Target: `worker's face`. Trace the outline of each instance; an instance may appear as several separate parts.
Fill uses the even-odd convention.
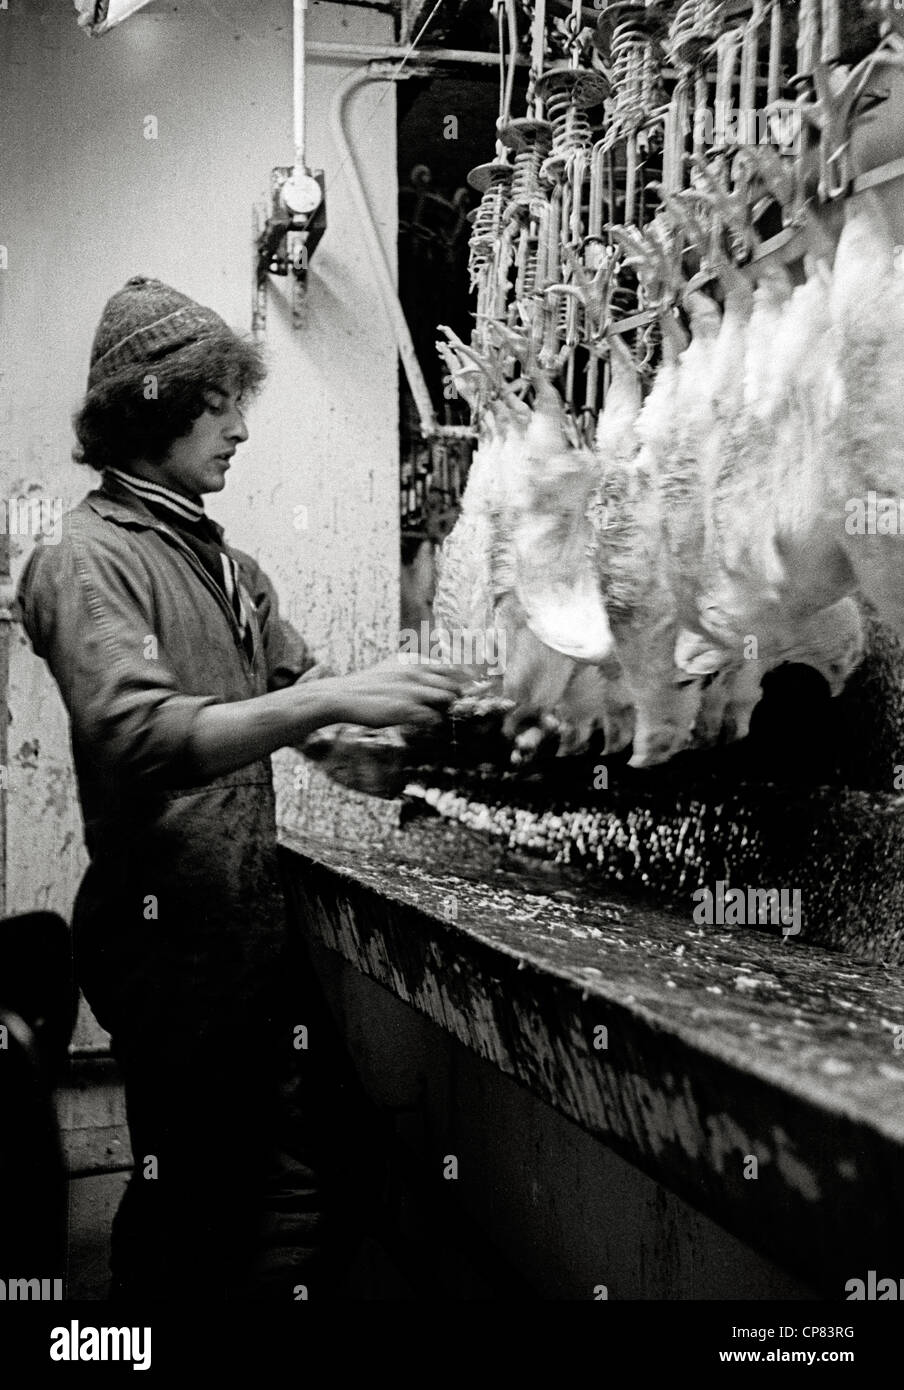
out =
[[[231,457],[238,445],[248,439],[248,431],[236,391],[225,387],[208,389],[205,394],[206,407],[187,435],[175,440],[155,475],[156,481],[181,493],[198,495],[223,490]]]

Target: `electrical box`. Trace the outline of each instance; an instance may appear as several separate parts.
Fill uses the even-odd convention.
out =
[[[324,174],[322,170],[309,171],[295,166],[276,166],[271,173],[269,206],[262,226],[259,214],[255,228],[256,254],[253,323],[254,332],[262,332],[266,323],[266,291],[268,276],[293,276],[292,306],[294,327],[301,327],[304,321],[308,270],[311,258],[326,229],[326,202]]]

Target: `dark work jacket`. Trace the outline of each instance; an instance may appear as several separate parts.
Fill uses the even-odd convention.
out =
[[[227,598],[183,539],[136,497],[109,478],[66,515],[59,544],[40,543],[29,558],[19,588],[21,616],[36,653],[48,662],[70,716],[72,745],[90,864],[76,899],[73,920],[78,978],[100,1022],[113,1033],[158,1043],[174,1056],[187,1043],[216,1050],[231,1044],[247,1057],[255,1032],[273,1024],[275,992],[285,971],[286,920],[276,849],[275,806],[269,757],[204,783],[192,776],[185,752],[194,720],[206,705],[247,699],[291,683],[316,664],[303,639],[280,617],[273,585],[251,557],[230,547],[252,606],[253,654],[249,659]]]

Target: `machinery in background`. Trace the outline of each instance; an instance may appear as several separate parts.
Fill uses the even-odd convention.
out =
[[[255,208],[253,229],[255,250],[252,328],[255,333],[262,333],[266,326],[266,290],[269,275],[293,276],[292,311],[293,327],[300,328],[304,322],[310,260],[326,228],[325,184],[323,170],[309,170],[305,157],[305,98],[306,56],[305,23],[307,0],[293,0],[293,116],[294,162],[292,166],[278,166],[271,171],[269,204],[263,217],[259,208]]]
[[[463,272],[467,264],[471,196],[462,183],[458,183],[448,157],[438,176],[425,163],[416,163],[399,189],[399,296],[440,429],[425,435],[406,376],[400,383],[400,445],[401,629],[420,632],[422,622],[432,623],[436,552],[456,521],[474,449],[462,401],[445,389],[434,346],[437,320],[467,323],[467,301]],[[448,105],[456,98],[450,93],[445,99]]]
[[[294,328],[303,326],[308,282],[308,269],[311,258],[326,229],[326,200],[323,170],[310,171],[297,166],[276,166],[271,173],[269,210],[261,227],[259,211],[255,210],[255,238],[256,255],[255,288],[252,325],[254,333],[261,333],[266,327],[266,291],[268,275],[293,276],[292,312]]]
[[[434,352],[435,322],[464,317],[466,303],[459,274],[467,259],[469,193],[463,187],[442,190],[434,186],[433,174],[428,166],[419,164],[412,168],[408,182],[399,189],[399,294],[437,416],[447,428],[466,424],[467,417],[460,401],[444,389]],[[452,431],[424,436],[407,383],[402,382],[400,520],[403,548],[426,540],[438,546],[456,521],[470,463],[472,442],[465,430],[459,438]]]

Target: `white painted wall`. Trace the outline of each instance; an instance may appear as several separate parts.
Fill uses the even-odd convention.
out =
[[[96,484],[96,474],[72,464],[70,418],[84,388],[91,337],[105,299],[134,273],[155,275],[214,307],[239,329],[251,328],[251,203],[264,195],[272,165],[291,162],[291,1],[271,0],[153,4],[102,39],[89,40],[77,27],[71,5],[12,0],[0,19],[0,242],[8,248],[8,268],[0,273],[0,499],[33,485],[70,505]],[[293,621],[342,670],[392,649],[398,627],[397,378],[395,346],[376,293],[344,170],[331,144],[328,125],[330,95],[349,67],[317,62],[309,68],[308,162],[326,170],[329,228],[312,262],[309,327],[292,331],[285,281],[271,293],[267,338],[272,364],[270,383],[249,417],[252,438],[237,457],[226,492],[209,505],[235,544],[257,555],[273,578]],[[47,907],[67,915],[85,862],[63,707],[45,669],[15,629],[11,685],[8,911]],[[354,101],[349,127],[392,265],[396,235],[395,94],[391,85],[369,85]],[[393,21],[382,13],[310,0],[310,39],[391,42]],[[307,796],[318,812],[293,817],[300,824],[337,815],[320,785]],[[16,575],[32,541],[13,537],[13,570]],[[308,508],[308,530],[293,527],[296,505]],[[158,139],[144,138],[147,115],[157,117]]]

